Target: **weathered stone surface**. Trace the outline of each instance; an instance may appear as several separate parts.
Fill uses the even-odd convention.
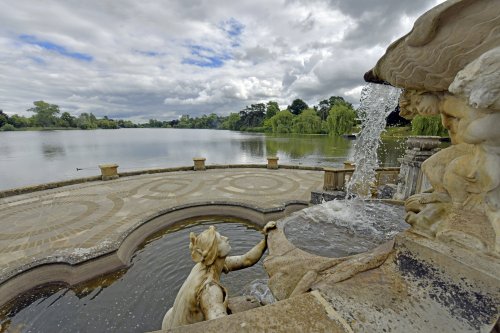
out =
[[[393,198],[394,194],[396,193],[397,187],[395,184],[388,184],[384,185],[378,186],[377,191],[377,198],[380,199],[389,199]]]
[[[233,332],[251,333],[272,332],[294,333],[313,332],[346,333],[352,332],[349,326],[335,310],[326,302],[322,296],[317,293],[309,293],[266,306],[253,309],[226,317],[164,331],[155,331],[154,333],[166,332],[177,333],[197,333],[201,332],[208,333]]]
[[[349,278],[360,272],[377,267],[383,263],[392,249],[392,242],[385,243],[371,251],[351,256],[339,258],[333,258],[323,257],[306,252],[298,248],[288,241],[283,230],[286,220],[279,220],[277,229],[270,232],[268,240],[269,254],[264,261],[264,266],[269,276],[269,286],[276,299],[281,300],[301,294],[310,290],[313,285],[324,280],[339,282]]]
[[[423,164],[429,158],[439,150],[437,147],[439,144],[439,137],[432,137],[417,136],[413,137],[409,137],[407,141],[407,148],[404,156],[400,161],[401,165],[397,183],[397,188],[393,197],[397,200],[405,200],[411,195],[428,190],[430,187],[428,179],[421,169]]]
[[[307,206],[311,191],[320,189],[323,181],[322,169],[315,171],[281,168],[277,170],[267,170],[263,164],[260,168],[210,169],[205,172],[184,171],[157,173],[125,177],[106,182],[95,181],[7,197],[0,199],[0,303],[6,302],[12,297],[41,283],[63,281],[72,284],[126,265],[136,247],[149,235],[177,221],[195,216],[208,215],[224,215],[244,218],[262,226],[270,219],[278,219],[293,211]],[[17,284],[15,276],[21,277]],[[95,263],[92,258],[100,258]]]
[[[395,250],[383,265],[375,269],[360,273],[350,279],[339,282],[325,280],[313,286],[313,290],[318,290],[343,317],[355,332],[401,332],[490,332],[497,319],[500,308],[500,279],[498,275],[500,263],[486,256],[473,254],[459,247],[451,246],[407,232],[396,238]]]
[[[459,71],[486,52],[498,46],[500,38],[500,7],[497,0],[449,0],[435,7],[417,19],[411,32],[397,40],[389,46],[385,54],[365,77],[375,81],[385,81],[396,87],[422,91],[446,91]]]
[[[261,305],[257,299],[253,296],[236,296],[238,297],[233,297],[229,298],[228,307],[229,313],[234,314],[245,311],[255,308],[260,307]]]
[[[500,109],[500,81],[498,78],[500,71],[500,46],[483,54],[469,64],[456,75],[454,80],[448,88],[451,93],[465,97],[469,105],[475,108],[479,108]]]
[[[425,115],[441,114],[442,124],[449,132],[452,146],[437,153],[422,164],[422,170],[432,187],[425,193],[417,193],[407,200],[408,222],[413,225],[414,230],[429,237],[437,237],[444,242],[455,242],[472,249],[486,252],[494,256],[500,256],[500,133],[498,126],[500,119],[499,97],[500,81],[500,8],[496,0],[474,1],[470,0],[450,0],[432,9],[417,20],[412,31],[391,45],[367,77],[388,82],[393,85],[405,89],[400,99],[401,114],[410,118],[416,114]],[[466,223],[472,223],[473,227],[468,227]]]
[[[346,195],[344,191],[312,191],[311,194],[311,198],[310,202],[313,204],[320,204],[328,201],[344,199]]]

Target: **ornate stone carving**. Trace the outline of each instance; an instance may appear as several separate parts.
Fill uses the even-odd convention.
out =
[[[499,45],[500,35],[500,9],[497,0],[449,0],[435,7],[417,19],[411,32],[391,44],[384,55],[372,70],[364,76],[367,81],[385,81],[394,86],[419,91],[446,91],[459,71],[483,54]]]
[[[432,187],[430,191],[412,196],[406,201],[407,221],[415,232],[447,242],[454,242],[500,257],[500,122],[500,29],[500,7],[497,0],[456,0],[446,2],[432,9],[417,20],[412,31],[391,45],[375,67],[364,77],[377,82],[383,81],[405,89],[400,99],[401,114],[410,119],[416,114],[425,115],[440,114],[444,127],[449,130],[452,146],[438,152],[422,164],[422,169]]]
[[[277,229],[270,233],[269,246],[269,254],[264,261],[264,266],[270,277],[269,286],[277,300],[282,300],[310,291],[317,284],[327,280],[331,282],[339,282],[350,278],[358,273],[378,267],[382,264],[393,249],[394,242],[390,241],[379,246],[371,251],[340,258],[333,258],[321,257],[317,255],[306,252],[298,248],[287,239],[283,230],[284,224],[287,220],[281,220]]]

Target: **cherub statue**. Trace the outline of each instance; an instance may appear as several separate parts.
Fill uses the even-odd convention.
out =
[[[262,231],[266,237],[244,255],[238,256],[228,256],[231,249],[228,238],[220,235],[212,225],[197,236],[193,233],[190,234],[190,245],[191,257],[196,264],[181,287],[172,306],[165,315],[162,324],[162,329],[167,329],[222,317],[227,315],[228,292],[220,283],[220,277],[222,272],[226,273],[252,266],[257,263],[267,248],[267,235],[270,230],[276,228],[276,223],[272,221],[265,225]]]

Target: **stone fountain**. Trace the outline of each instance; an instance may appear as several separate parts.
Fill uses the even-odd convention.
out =
[[[403,89],[399,102],[402,114],[408,118],[418,115],[440,115],[444,126],[448,129],[452,144],[424,161],[421,167],[431,186],[427,191],[410,196],[405,203],[406,219],[412,227],[395,238],[370,251],[342,257],[323,257],[300,249],[288,239],[285,230],[289,219],[281,220],[269,237],[270,254],[264,264],[270,276],[269,286],[279,301],[313,291],[320,294],[331,306],[345,331],[369,332],[390,331],[472,331],[489,332],[497,326],[500,308],[500,58],[500,6],[497,0],[449,0],[424,14],[416,21],[411,32],[391,44],[374,68],[365,74],[365,81],[390,85]]]

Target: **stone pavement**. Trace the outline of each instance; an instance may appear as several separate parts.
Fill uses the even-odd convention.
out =
[[[305,204],[309,201],[311,191],[320,189],[323,181],[323,172],[306,170],[288,169],[269,170],[262,168],[236,168],[234,169],[212,169],[205,171],[186,171],[138,175],[105,182],[97,181],[84,183],[4,198],[0,200],[0,285],[19,273],[44,264],[61,262],[75,264],[116,250],[125,237],[139,226],[163,212],[192,205],[222,203],[247,207],[263,212],[267,210],[282,209],[287,203],[294,202]]]

